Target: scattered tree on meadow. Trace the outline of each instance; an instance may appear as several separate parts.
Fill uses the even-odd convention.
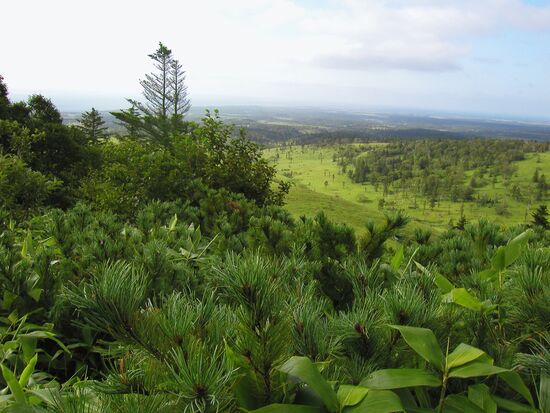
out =
[[[546,178],[544,174],[543,174],[539,176],[537,183],[537,188],[536,199],[540,201],[541,200],[545,197],[548,189],[548,185],[546,181]]]
[[[90,109],[92,111],[84,112],[79,120],[80,124],[78,127],[86,136],[89,142],[96,143],[107,136],[106,132],[108,128],[104,126],[105,122],[102,118],[99,112],[94,108]]]
[[[535,170],[535,171],[532,178],[533,183],[538,183],[539,179],[539,170],[538,166]]]
[[[539,206],[532,214],[533,219],[532,222],[533,226],[539,227],[543,229],[550,229],[550,224],[548,218],[549,215],[548,210],[546,205],[539,205]]]
[[[461,215],[459,219],[453,228],[456,229],[460,230],[464,230],[465,227],[467,223],[467,220],[465,216],[463,215]]]

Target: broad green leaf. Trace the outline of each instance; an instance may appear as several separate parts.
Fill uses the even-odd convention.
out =
[[[403,368],[399,369],[390,369],[378,370],[370,375],[361,382],[361,385],[373,389],[385,390],[420,386],[437,387],[441,386],[441,379],[437,377],[433,374],[423,369],[414,369]]]
[[[26,292],[35,302],[38,302],[43,291],[43,289],[39,288],[34,288]]]
[[[443,353],[439,345],[435,336],[431,330],[424,328],[406,326],[392,325],[389,327],[399,330],[407,344],[416,352],[427,361],[435,366],[441,371],[443,371],[445,362]]]
[[[170,222],[168,230],[170,231],[168,232],[173,232],[175,229],[177,224],[178,218],[177,219],[177,214],[174,214],[174,215]]]
[[[434,281],[437,286],[443,293],[447,293],[451,291],[455,287],[447,278],[440,274],[436,272],[434,276],[433,275],[434,280]],[[417,268],[419,268],[422,273],[431,277],[432,275],[426,268],[419,263],[415,261],[414,261]]]
[[[475,297],[470,294],[465,288],[454,288],[449,293],[442,295],[442,301],[445,303],[454,303],[468,309],[476,311],[480,311],[482,307],[482,303]]]
[[[8,310],[11,306],[13,302],[17,299],[18,295],[15,294],[7,290],[4,290],[3,297],[2,307],[4,310]]]
[[[497,413],[497,406],[491,396],[490,389],[484,384],[478,384],[476,385],[472,385],[468,387],[468,399],[482,409],[486,413]]]
[[[280,367],[279,370],[292,376],[296,377],[305,383],[320,396],[327,408],[332,411],[337,410],[338,404],[336,394],[328,382],[323,378],[318,370],[310,359],[306,357],[299,357],[295,356],[291,358]]]
[[[320,408],[314,407],[301,405],[283,404],[273,404],[254,410],[248,412],[252,413],[321,413],[325,410]]]
[[[471,346],[467,344],[461,343],[456,347],[454,351],[447,356],[447,368],[450,369],[456,367],[458,367],[475,360],[487,353],[475,347]]]
[[[314,364],[318,370],[319,372],[323,372],[330,364],[330,362],[328,361],[316,361],[318,362],[314,362]]]
[[[19,321],[16,311],[12,311],[7,317],[10,323],[14,324]],[[26,318],[26,316],[23,317]]]
[[[249,371],[247,371],[240,377],[236,378],[233,387],[233,392],[240,407],[244,409],[255,409],[264,404],[263,402],[262,391],[258,382]]]
[[[486,413],[480,407],[468,399],[467,397],[459,395],[449,395],[445,400],[443,412],[446,413]]]
[[[491,259],[491,267],[497,271],[502,271],[506,268],[505,264],[506,260],[505,256],[506,252],[504,246],[500,246],[495,253]]]
[[[390,263],[392,268],[395,270],[399,269],[404,260],[404,249],[402,244],[400,244],[396,252],[392,258]]]
[[[40,241],[40,244],[45,246],[52,247],[57,247],[58,245],[57,240],[52,236]]]
[[[495,269],[493,268],[489,268],[479,273],[480,278],[484,280],[490,280],[488,281],[494,280],[497,276],[499,272]]]
[[[30,230],[29,230],[22,245],[21,254],[23,258],[27,258],[29,256],[34,256],[34,248],[32,234]]]
[[[23,388],[27,386],[29,379],[34,371],[34,369],[38,359],[38,354],[35,354],[34,356],[29,362],[21,374],[19,379],[19,383]]]
[[[530,391],[529,390],[521,377],[517,372],[513,371],[508,371],[500,374],[499,373],[499,377],[503,379],[509,386],[524,397],[524,399],[528,401],[531,406],[534,406],[534,401]]]
[[[515,262],[527,245],[532,234],[532,230],[527,230],[508,242],[506,246],[499,247],[491,260],[492,268],[498,271],[502,271]]]
[[[47,331],[33,331],[28,333],[20,334],[19,337],[27,337],[39,339],[48,339],[52,340],[67,353],[70,353],[70,351],[60,340],[56,338],[54,333]]]
[[[26,404],[26,399],[22,388],[15,376],[9,369],[2,364],[0,364],[1,370],[4,378],[14,398],[17,403]]]
[[[509,370],[489,364],[477,361],[474,361],[470,363],[450,370],[449,377],[452,378],[466,378],[488,376],[505,372],[509,371]]]
[[[499,408],[509,412],[528,413],[539,413],[539,410],[536,409],[528,405],[526,405],[513,401],[508,400],[494,395],[492,395],[493,400],[494,400]],[[542,412],[545,410],[541,410],[540,412]]]
[[[437,286],[445,293],[447,293],[451,291],[451,290],[456,287],[446,278],[442,275],[438,273],[436,273],[434,277],[434,280]]]
[[[513,263],[515,262],[522,252],[526,247],[531,236],[534,230],[528,229],[513,239],[509,241],[505,248],[505,267],[509,267]]]
[[[425,389],[425,387],[416,387],[411,389],[405,388],[392,390],[397,394],[401,401],[403,406],[407,411],[411,408],[418,408],[418,403],[414,396],[413,391],[417,389]]]
[[[295,396],[292,404],[304,405],[321,408],[326,411],[323,401],[319,395],[315,392],[308,386],[299,386],[296,390]],[[259,404],[258,407],[259,407],[263,404]]]
[[[384,413],[403,412],[405,411],[399,398],[394,392],[386,390],[370,390],[360,403],[354,406],[345,408],[343,413]]]
[[[28,363],[32,359],[36,352],[37,339],[33,337],[23,336],[19,336],[19,341],[20,341],[23,352],[23,356],[24,360]]]
[[[337,395],[338,401],[341,408],[347,406],[353,406],[359,403],[368,393],[369,389],[361,386],[346,385],[342,385],[338,388]]]

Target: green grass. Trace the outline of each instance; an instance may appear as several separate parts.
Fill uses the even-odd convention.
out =
[[[293,185],[288,196],[286,208],[295,216],[305,215],[310,217],[322,209],[334,221],[348,224],[360,232],[364,231],[364,224],[368,219],[381,220],[384,212],[379,209],[378,202],[383,196],[382,186],[377,190],[371,185],[354,184],[346,174],[342,173],[332,159],[337,147],[295,146],[291,148],[273,148],[265,151],[266,157],[276,165],[280,178],[292,181]],[[530,221],[530,214],[540,202],[534,200],[532,177],[536,167],[541,169],[540,173],[550,178],[550,153],[536,154],[528,154],[525,160],[516,162],[517,170],[510,182],[520,186],[524,193],[524,200],[515,201],[509,194],[509,189],[505,188],[501,176],[495,186],[491,183],[476,190],[476,192],[497,195],[508,203],[508,214],[498,215],[494,207],[482,207],[473,202],[464,203],[464,214],[468,220],[475,220],[484,217],[504,225],[510,225]],[[462,202],[440,201],[432,210],[426,200],[420,195],[416,196],[416,208],[414,195],[393,192],[385,197],[386,202],[392,208],[405,210],[412,218],[408,231],[418,227],[430,228],[436,232],[442,231],[448,227],[450,220],[458,221]],[[471,175],[474,171],[468,171],[467,175]]]

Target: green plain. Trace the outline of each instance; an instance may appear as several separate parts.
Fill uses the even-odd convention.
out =
[[[354,183],[332,160],[338,146],[299,145],[265,149],[265,156],[277,167],[279,179],[289,180],[293,184],[287,198],[286,208],[295,216],[311,216],[322,210],[334,221],[347,224],[363,233],[365,222],[370,219],[377,221],[382,219],[384,211],[379,209],[378,202],[384,196],[381,188],[376,189],[370,184]],[[547,203],[548,199],[538,201],[534,199],[534,186],[532,179],[535,169],[539,167],[539,173],[550,177],[550,152],[538,154],[527,154],[525,160],[515,162],[517,169],[512,178],[510,187],[506,188],[500,176],[495,185],[491,183],[475,190],[479,194],[486,193],[504,200],[509,207],[505,215],[498,215],[494,207],[481,206],[474,202],[452,202],[448,200],[441,200],[432,210],[424,197],[411,193],[393,192],[384,197],[389,208],[402,209],[412,218],[408,230],[418,227],[429,228],[438,233],[449,227],[450,221],[456,222],[460,217],[461,204],[467,220],[476,220],[484,217],[506,226],[529,221],[531,212],[541,203]],[[509,194],[509,188],[516,183],[521,189],[524,197],[520,201],[513,199]],[[467,171],[466,175],[470,176],[475,171]]]

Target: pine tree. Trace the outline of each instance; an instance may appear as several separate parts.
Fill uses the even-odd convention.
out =
[[[78,128],[83,131],[87,138],[89,142],[96,143],[103,139],[107,136],[106,132],[108,128],[104,126],[105,122],[102,118],[98,111],[94,107],[88,112],[84,112],[79,120],[80,126],[79,124]]]
[[[171,100],[173,107],[173,113],[175,117],[180,117],[187,113],[190,108],[190,102],[187,93],[187,87],[185,83],[186,76],[182,66],[177,59],[172,61],[170,69],[171,79]]]
[[[154,61],[155,72],[145,75],[145,79],[141,80],[140,84],[143,88],[144,103],[130,99],[131,109],[112,113],[126,129],[130,136],[144,138],[167,146],[171,135],[184,129],[183,117],[190,107],[185,80],[185,72],[178,60],[173,57],[171,50],[160,42],[158,49],[148,56]]]
[[[172,51],[159,42],[159,48],[153,54],[147,55],[154,61],[154,65],[157,72],[145,75],[145,79],[140,81],[140,84],[143,88],[143,94],[146,100],[145,104],[138,104],[138,107],[147,114],[153,114],[163,119],[166,119],[173,106],[170,96],[171,82],[171,67],[173,62]]]
[[[538,183],[539,179],[539,170],[540,169],[536,168],[534,174],[532,178],[532,180],[534,183]]]
[[[539,227],[545,229],[550,229],[550,224],[548,220],[548,214],[549,216],[548,210],[546,205],[539,205],[539,207],[532,214],[533,220],[532,222],[533,226]]]
[[[540,174],[537,184],[537,191],[536,198],[537,200],[541,200],[546,196],[547,188],[548,190],[548,185],[546,181],[546,177],[543,173],[541,176]]]

